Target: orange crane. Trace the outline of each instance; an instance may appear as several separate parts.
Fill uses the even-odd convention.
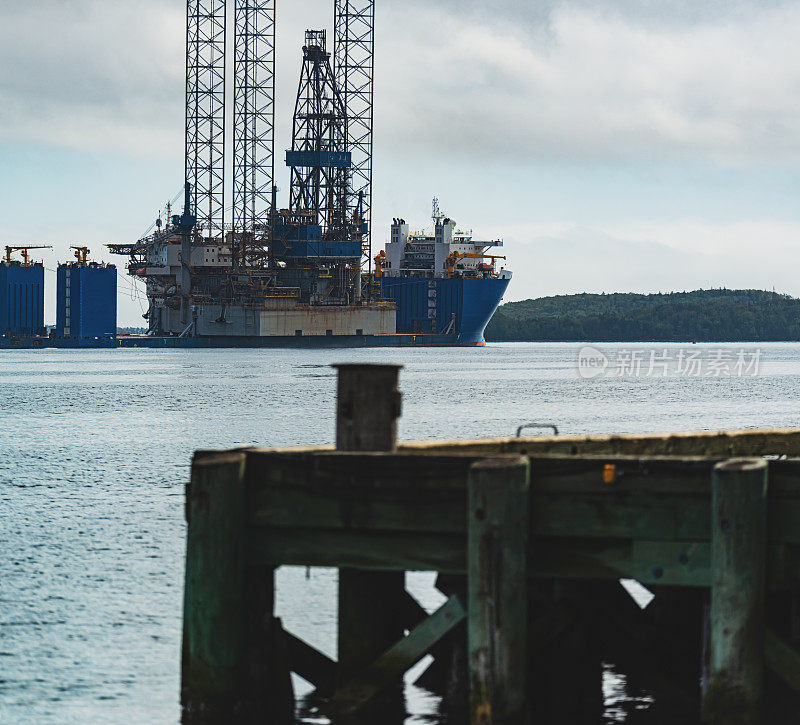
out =
[[[451,253],[447,258],[446,263],[448,277],[452,277],[455,273],[458,261],[465,258],[470,259],[474,259],[487,258],[492,260],[492,270],[494,273],[495,259],[501,259],[505,260],[506,256],[471,253],[455,252]]]
[[[70,246],[70,250],[71,249],[75,250],[75,257],[77,261],[77,265],[80,267],[87,267],[87,259],[90,252],[90,248],[83,246]]]
[[[22,258],[22,266],[30,266],[31,264],[28,252],[33,249],[52,249],[52,246],[46,245],[24,245],[20,246],[5,246],[5,263],[11,263],[11,256],[13,252],[20,251]]]
[[[376,255],[374,259],[375,265],[375,278],[381,278],[383,275],[383,270],[386,266],[387,262],[385,251],[381,250],[378,255]]]

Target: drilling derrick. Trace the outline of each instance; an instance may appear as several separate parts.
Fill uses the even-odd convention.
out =
[[[267,239],[272,211],[272,192],[274,180],[275,0],[236,0],[234,46],[234,152],[233,175],[233,229],[232,268],[264,266],[269,248]]]
[[[325,30],[305,32],[303,58],[293,123],[292,148],[286,152],[286,164],[291,168],[290,204],[274,227],[274,256],[287,264],[286,278],[293,277],[301,291],[301,299],[313,305],[346,305],[361,299],[361,273],[362,239],[367,229],[362,222],[349,216],[351,190],[349,183],[351,156],[347,148],[345,112],[334,77],[325,43]]]
[[[305,34],[302,66],[293,122],[292,149],[287,152],[286,163],[291,167],[290,208],[295,221],[307,225],[321,227],[323,238],[343,240],[346,233],[349,156],[346,145],[345,115],[330,63],[330,55],[325,48],[325,31],[308,30]]]
[[[185,181],[190,185],[192,208],[197,218],[196,234],[201,238],[214,238],[224,234],[225,102],[226,0],[187,0],[186,89]]]
[[[351,219],[358,218],[367,224],[367,232],[363,240],[362,265],[370,269],[372,260],[371,247],[373,96],[374,49],[374,0],[334,0],[334,73],[344,109],[346,144],[351,156],[350,180],[352,192],[347,213]]]

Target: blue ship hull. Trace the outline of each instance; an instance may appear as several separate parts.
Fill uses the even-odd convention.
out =
[[[484,330],[501,301],[511,279],[429,278],[381,277],[382,295],[388,300],[395,301],[397,308],[397,332],[401,334],[427,333],[432,334],[454,334],[456,344],[477,345],[484,343]]]
[[[502,299],[510,279],[491,279],[399,278],[385,277],[381,279],[383,296],[397,305],[397,334],[375,335],[297,336],[210,336],[190,337],[120,336],[111,338],[73,339],[34,336],[0,337],[0,349],[62,348],[66,349],[119,348],[352,348],[411,346],[470,346],[483,345],[485,327]]]

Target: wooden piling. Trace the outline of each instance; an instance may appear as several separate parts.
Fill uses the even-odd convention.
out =
[[[595,723],[603,704],[602,680],[603,674],[603,662],[600,649],[599,630],[608,623],[601,620],[598,605],[602,605],[604,592],[593,582],[558,579],[537,579],[528,582],[529,610],[527,647],[529,654],[527,678],[527,704],[532,722],[553,725],[571,725],[575,723]]]
[[[401,395],[397,386],[401,365],[377,364],[339,364],[332,366],[338,370],[336,431],[336,449],[347,451],[376,451],[387,452],[397,450],[397,420],[400,415]]]
[[[470,674],[470,721],[472,725],[514,725],[522,722],[525,715],[525,693],[527,665],[527,541],[529,461],[521,456],[505,456],[477,462],[471,466],[468,479],[467,538],[468,596],[468,659]]]
[[[374,571],[340,568],[338,588],[338,653],[337,680],[341,685],[347,682],[402,638],[404,629],[403,606],[405,599],[405,574],[401,571]],[[397,388],[400,365],[339,364],[334,366],[338,371],[336,431],[336,449],[346,451],[395,451],[397,444],[397,419],[400,414],[401,395]]]
[[[711,526],[712,578],[710,616],[710,648],[709,675],[703,702],[703,716],[708,722],[729,725],[758,722],[762,703],[764,672],[764,600],[766,563],[767,477],[767,462],[762,459],[732,459],[717,464],[713,469]]]
[[[245,495],[244,473],[245,457],[244,453],[223,453],[194,460],[187,506],[188,526],[184,597],[184,613],[182,655],[182,703],[186,712],[209,710],[233,711],[239,708],[241,699],[240,682],[244,673],[246,636],[245,569],[245,534],[244,529]]]
[[[249,567],[246,542],[246,504],[245,453],[234,452],[195,456],[187,505],[188,532],[185,576],[181,698],[185,723],[225,721],[235,718],[246,721],[269,715],[273,723],[290,723],[293,715],[294,703],[283,631],[279,620],[273,617],[274,588],[272,567]]]

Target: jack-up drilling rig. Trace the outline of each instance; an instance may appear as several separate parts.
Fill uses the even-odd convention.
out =
[[[146,316],[151,334],[192,336],[219,335],[227,337],[380,334],[395,333],[394,304],[376,301],[369,281],[372,135],[373,0],[334,0],[334,58],[326,47],[326,31],[306,30],[290,148],[285,154],[290,176],[288,208],[278,208],[274,175],[275,0],[233,0],[233,131],[230,143],[226,135],[226,76],[228,5],[225,0],[187,0],[185,195],[183,214],[158,221],[155,232],[130,245],[109,245],[113,252],[129,255],[129,272],[146,279],[149,304]],[[226,207],[226,148],[232,145],[232,204]]]
[[[433,236],[411,232],[404,220],[396,218],[378,268],[372,270],[372,195],[374,0],[334,0],[333,50],[323,30],[306,30],[292,129],[292,144],[285,157],[289,178],[288,206],[279,207],[275,175],[275,0],[187,0],[184,213],[157,218],[155,230],[133,244],[108,245],[113,252],[129,256],[128,273],[146,280],[148,335],[163,345],[304,345],[483,344],[483,331],[509,283],[510,271],[496,269],[487,249],[502,245],[501,241],[475,241],[435,208]],[[233,45],[232,104],[225,103],[229,35]],[[232,130],[227,124],[229,105],[232,109]],[[233,181],[231,190],[226,184],[226,172]]]

